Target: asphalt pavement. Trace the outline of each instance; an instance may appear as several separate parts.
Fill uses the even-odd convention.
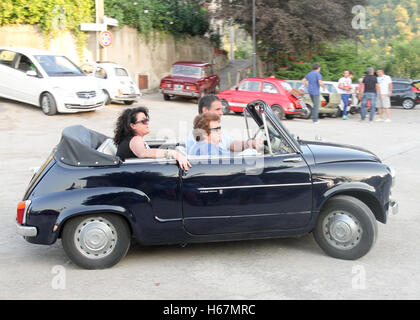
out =
[[[66,256],[59,241],[51,246],[34,245],[27,242],[15,232],[16,205],[21,199],[32,174],[30,168],[40,166],[55,145],[59,142],[62,129],[69,125],[80,124],[108,135],[112,136],[116,118],[128,106],[113,104],[94,112],[45,116],[39,108],[0,98],[0,175],[1,179],[0,210],[0,299],[388,299],[420,299],[420,251],[418,247],[420,224],[420,214],[417,199],[420,188],[420,105],[411,111],[397,107],[391,108],[392,122],[359,122],[360,115],[351,115],[349,120],[322,118],[317,126],[309,120],[297,119],[283,121],[290,132],[305,140],[321,139],[325,141],[361,146],[374,152],[387,164],[396,168],[397,177],[393,195],[399,202],[399,214],[391,217],[386,225],[380,223],[377,243],[367,255],[356,261],[337,260],[324,254],[310,234],[295,238],[199,244],[180,246],[162,246],[144,247],[134,243],[124,259],[111,269],[87,271],[76,266]],[[176,99],[165,101],[159,93],[143,95],[138,105],[145,105],[150,109],[152,136],[173,138],[183,140],[197,112],[196,100]],[[245,126],[243,116],[225,115],[221,126],[237,138],[243,137]]]

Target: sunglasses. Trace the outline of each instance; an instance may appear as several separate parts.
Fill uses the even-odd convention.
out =
[[[210,131],[220,131],[221,130],[221,126],[213,128],[210,128]]]
[[[145,118],[145,119],[134,122],[134,124],[141,123],[141,124],[145,124],[149,123],[150,119],[149,118]]]

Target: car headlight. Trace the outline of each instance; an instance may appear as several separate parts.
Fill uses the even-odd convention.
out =
[[[390,172],[390,174],[392,178],[392,182],[391,187],[394,187],[396,178],[396,172],[394,168],[390,167],[388,167],[388,168]]]

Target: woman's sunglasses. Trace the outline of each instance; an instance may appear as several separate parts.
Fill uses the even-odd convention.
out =
[[[149,123],[150,119],[149,118],[145,118],[145,119],[134,122],[134,124],[141,123],[141,124],[145,124]]]

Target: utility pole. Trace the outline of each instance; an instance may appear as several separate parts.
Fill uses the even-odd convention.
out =
[[[94,21],[98,24],[104,23],[104,0],[95,0],[96,21]],[[107,59],[106,48],[101,46],[99,43],[98,38],[98,33],[100,32],[96,32],[96,44],[97,52],[96,57],[97,55],[97,60],[104,61]],[[98,54],[98,46],[99,48],[99,57]]]
[[[253,45],[252,62],[253,76],[256,77],[256,47],[255,28],[255,0],[252,0],[252,31]]]
[[[230,60],[234,61],[234,32],[233,21],[234,20],[230,19],[230,37],[229,35],[230,41]]]

